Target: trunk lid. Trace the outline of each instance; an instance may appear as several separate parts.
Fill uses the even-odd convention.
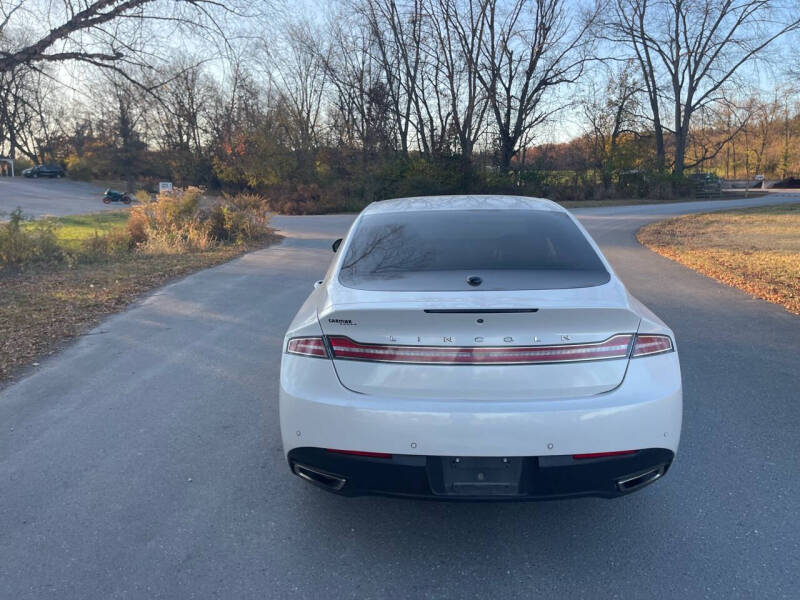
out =
[[[598,394],[613,389],[623,381],[628,361],[625,349],[596,358],[599,344],[619,334],[631,336],[638,330],[639,316],[625,305],[616,306],[594,301],[589,296],[597,296],[597,290],[588,289],[583,302],[573,289],[555,294],[572,296],[574,307],[563,307],[559,299],[542,292],[527,295],[527,300],[505,298],[493,304],[485,291],[478,302],[469,302],[471,294],[451,294],[429,299],[418,298],[406,303],[372,302],[329,304],[318,313],[321,328],[333,346],[335,368],[342,385],[355,392],[398,398],[418,398],[468,400],[502,400],[568,398]],[[607,343],[618,348],[633,338],[622,336]]]

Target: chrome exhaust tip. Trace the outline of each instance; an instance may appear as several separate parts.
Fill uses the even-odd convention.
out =
[[[657,467],[636,475],[617,480],[617,487],[620,492],[629,493],[638,490],[662,477],[666,470],[666,466],[662,465]]]
[[[292,471],[301,478],[330,490],[335,491],[341,490],[347,482],[345,478],[314,468],[297,463],[292,464]]]

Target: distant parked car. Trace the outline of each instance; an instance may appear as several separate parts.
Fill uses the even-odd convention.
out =
[[[22,174],[26,177],[34,177],[32,178],[44,177],[59,178],[64,177],[65,171],[61,166],[55,165],[38,165],[24,170]]]

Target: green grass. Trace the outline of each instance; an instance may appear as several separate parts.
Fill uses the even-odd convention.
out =
[[[129,213],[125,211],[113,211],[109,212],[94,213],[82,215],[75,215],[53,218],[49,218],[48,222],[53,225],[55,234],[60,244],[64,249],[71,250],[78,249],[83,241],[96,235],[103,235],[117,229],[125,227],[129,218]],[[27,224],[27,227],[33,227],[33,224]]]

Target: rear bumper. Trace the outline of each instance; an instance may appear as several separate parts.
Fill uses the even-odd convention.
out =
[[[501,398],[489,400],[418,399],[360,394],[346,389],[339,382],[330,360],[284,354],[281,373],[280,420],[284,451],[287,455],[296,448],[327,448],[386,453],[398,455],[473,457],[541,457],[655,448],[677,452],[682,425],[682,391],[677,352],[630,360],[623,383],[612,391],[590,396],[564,399],[506,400]]]
[[[295,474],[329,491],[347,496],[370,495],[400,496],[446,500],[537,500],[592,496],[611,498],[636,491],[665,475],[675,455],[672,451],[661,448],[644,449],[630,455],[583,459],[576,459],[571,456],[536,456],[505,459],[500,458],[486,459],[497,461],[517,461],[509,478],[510,484],[506,489],[455,486],[448,464],[460,459],[456,457],[401,455],[379,458],[332,453],[320,448],[300,447],[289,451],[288,458],[290,467]],[[462,477],[475,481],[484,474],[471,471]]]

